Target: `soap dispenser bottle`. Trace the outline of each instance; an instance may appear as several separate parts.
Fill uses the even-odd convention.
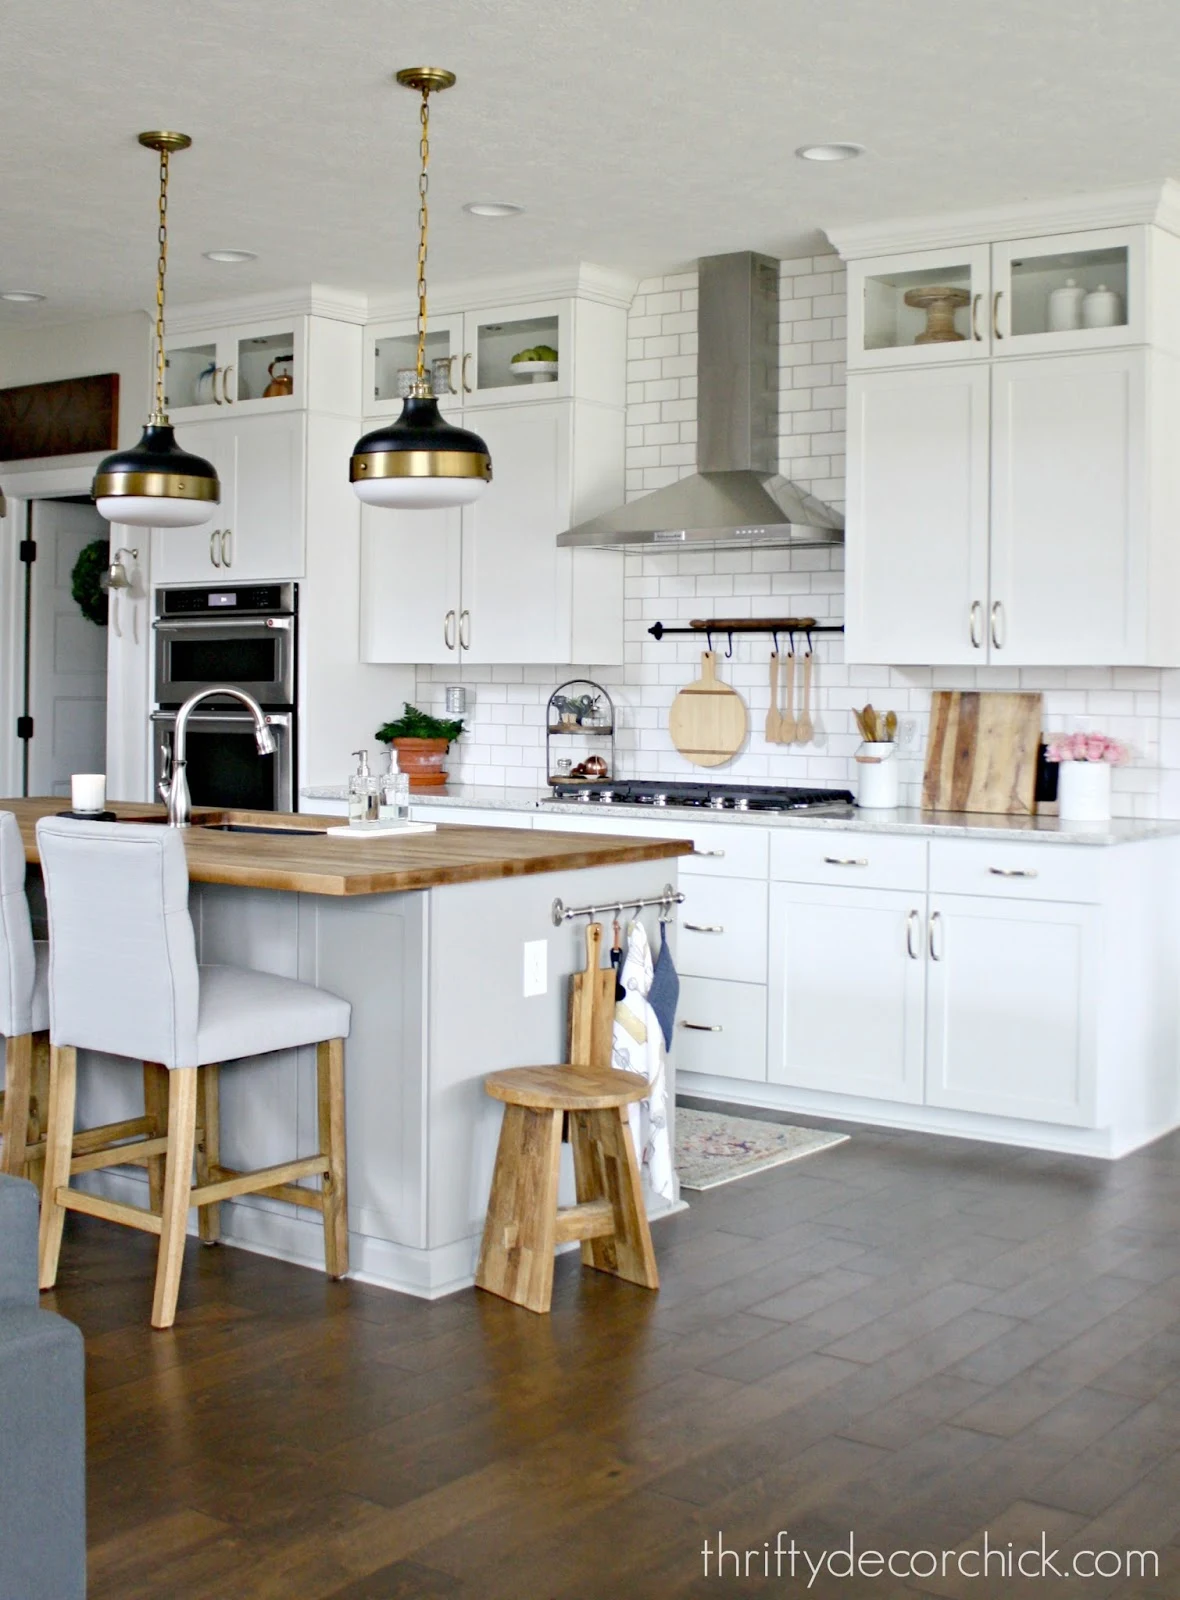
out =
[[[357,770],[349,779],[348,794],[348,816],[350,826],[370,826],[378,821],[378,782],[370,770],[367,750],[359,750],[352,753],[359,759]]]
[[[410,819],[410,804],[409,775],[400,770],[396,751],[391,744],[389,769],[381,775],[379,813],[379,820],[383,823],[407,823]]]

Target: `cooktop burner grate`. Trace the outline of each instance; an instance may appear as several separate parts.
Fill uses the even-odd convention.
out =
[[[854,798],[849,790],[796,786],[765,786],[622,779],[597,782],[555,782],[546,800],[602,805],[617,804],[649,806],[655,809],[702,809],[718,811],[771,811],[804,810],[850,805]]]

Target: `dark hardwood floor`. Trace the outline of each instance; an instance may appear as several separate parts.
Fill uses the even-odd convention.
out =
[[[53,1304],[85,1330],[89,1373],[89,1520],[93,1600],[677,1600],[730,1593],[829,1596],[1133,1596],[1153,1600],[1180,1595],[1180,1136],[1113,1165],[860,1129],[849,1144],[694,1199],[690,1210],[655,1229],[663,1289],[655,1296],[559,1260],[552,1316],[541,1318],[472,1290],[431,1305],[232,1250],[189,1247],[176,1329],[162,1335],[148,1329],[155,1238],[71,1216]],[[1159,1578],[1060,1580],[874,1577],[795,1576],[703,1576],[702,1542],[760,1553],[782,1528],[815,1557],[841,1543],[889,1551],[999,1546],[1060,1548],[1059,1564],[1079,1550],[1156,1549]]]

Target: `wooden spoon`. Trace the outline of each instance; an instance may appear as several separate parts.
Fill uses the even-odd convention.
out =
[[[781,718],[778,708],[778,686],[779,656],[775,651],[770,654],[770,668],[769,675],[770,697],[765,726],[765,739],[769,742],[779,742],[779,733]]]
[[[794,690],[795,658],[793,653],[788,653],[786,667],[786,712],[780,716],[778,742],[786,744],[794,742],[796,735],[796,719],[794,709]]]
[[[863,711],[863,723],[868,742],[875,743],[880,741],[876,712],[870,703],[866,705]]]
[[[886,713],[885,724],[885,736],[887,741],[893,742],[897,733],[898,723],[897,713],[892,710]]]
[[[813,661],[813,656],[810,649],[803,660],[802,713],[798,720],[796,730],[796,741],[803,744],[810,743],[814,737],[815,729],[810,710],[810,703]]]

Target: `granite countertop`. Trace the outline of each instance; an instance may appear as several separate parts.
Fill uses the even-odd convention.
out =
[[[821,812],[751,813],[696,811],[674,808],[657,811],[648,806],[594,805],[574,801],[554,803],[547,800],[549,789],[456,784],[430,794],[420,791],[412,798],[422,805],[490,810],[525,811],[566,816],[609,817],[674,822],[680,826],[694,818],[706,823],[745,826],[810,828],[846,832],[1009,840],[1024,838],[1038,842],[1093,845],[1115,845],[1180,835],[1180,820],[1144,820],[1117,818],[1105,823],[1064,823],[1055,815],[1027,817],[996,814],[935,812],[912,808],[861,810],[854,806],[836,805]],[[346,800],[345,785],[311,787],[300,791],[304,799]]]
[[[461,883],[672,858],[691,852],[689,841],[550,833],[518,829],[463,826],[461,817],[436,831],[401,838],[325,837],[324,829],[340,825],[338,817],[320,818],[310,814],[256,813],[193,807],[193,826],[182,830],[190,880],[331,896],[351,896],[403,892]],[[62,811],[61,796],[0,800],[0,807],[16,814],[28,863],[38,862],[35,831],[37,819]],[[109,807],[120,821],[165,822],[165,806],[116,802]],[[209,825],[217,821],[291,829],[287,834],[218,832]]]

